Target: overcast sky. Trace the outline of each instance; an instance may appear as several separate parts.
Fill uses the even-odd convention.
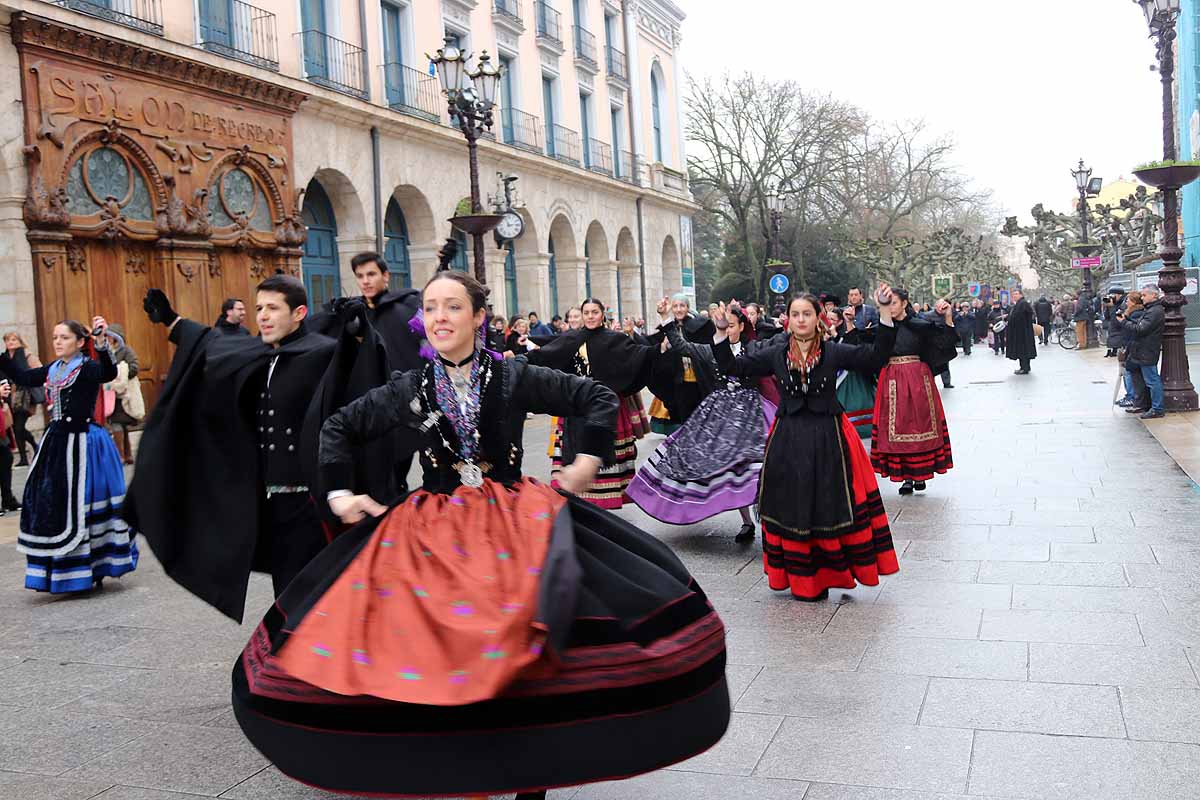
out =
[[[688,16],[683,27],[683,64],[693,74],[754,71],[776,78],[787,78],[859,105],[878,119],[924,118],[932,130],[948,132],[957,140],[959,166],[981,186],[991,189],[1001,209],[1029,221],[1028,211],[1037,201],[1064,211],[1075,188],[1069,172],[1082,156],[1097,176],[1113,180],[1140,163],[1161,158],[1161,83],[1149,66],[1156,60],[1142,12],[1129,0],[735,0],[679,0]]]

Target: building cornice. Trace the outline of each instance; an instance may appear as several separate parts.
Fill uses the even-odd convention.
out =
[[[309,95],[285,86],[143,46],[134,41],[121,40],[23,12],[13,14],[10,24],[12,39],[18,50],[38,49],[93,63],[103,71],[115,68],[160,78],[172,84],[192,86],[225,96],[291,113],[295,112]]]

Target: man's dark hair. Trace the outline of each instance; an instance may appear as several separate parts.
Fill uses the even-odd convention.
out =
[[[229,311],[233,309],[236,304],[240,302],[245,302],[241,299],[231,297],[224,300],[221,307],[221,315],[224,317]]]
[[[388,264],[383,256],[376,252],[368,251],[357,254],[351,258],[351,264],[352,272],[356,272],[357,268],[366,264],[375,263],[381,272],[385,274],[389,272]]]
[[[848,287],[847,294],[851,291],[856,291],[856,290],[860,292],[860,294],[864,294],[859,286],[855,285],[850,285],[852,286]]]
[[[551,317],[551,322],[560,322],[562,321],[562,317],[560,315],[556,314]]]
[[[535,317],[540,317],[536,311],[531,310],[528,314],[528,317],[532,318]]]
[[[273,292],[282,294],[289,308],[293,310],[301,306],[308,306],[307,294],[302,281],[292,276],[284,274],[275,274],[262,281],[256,288],[256,292]]]

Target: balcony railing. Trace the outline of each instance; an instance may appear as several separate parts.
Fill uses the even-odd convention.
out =
[[[552,128],[549,142],[550,148],[548,154],[558,160],[578,166],[580,162],[580,138],[578,133],[563,126],[555,124]]]
[[[199,23],[200,45],[212,52],[272,70],[278,70],[276,19],[274,14],[239,0],[202,0],[199,4]]]
[[[57,5],[85,14],[156,35],[163,35],[162,13],[160,0],[53,0]]]
[[[561,15],[542,0],[535,0],[534,6],[535,12],[537,38],[548,40],[560,46],[562,42],[561,31]]]
[[[606,47],[606,66],[608,77],[624,81],[628,81],[628,76],[625,53],[608,44]]]
[[[522,17],[521,0],[493,0],[493,5],[494,13],[520,23]]]
[[[500,114],[503,139],[504,143],[539,154],[543,152],[541,122],[536,116],[514,108],[502,108]]]
[[[362,99],[367,99],[367,90],[363,65],[363,49],[335,38],[318,30],[308,30],[297,34],[301,44],[305,78],[311,82]]]
[[[436,122],[440,122],[444,98],[437,78],[397,62],[384,64],[385,90],[389,107],[402,113]]]
[[[611,146],[600,140],[592,138],[587,141],[588,152],[587,165],[590,170],[610,176],[613,176],[613,152]]]
[[[579,25],[574,25],[573,30],[575,59],[589,64],[594,68],[598,68],[596,44],[596,39],[594,35]]]
[[[631,151],[626,151],[622,150],[617,153],[617,158],[614,165],[615,169],[615,175],[618,179],[631,184],[637,184],[637,173],[635,157]]]

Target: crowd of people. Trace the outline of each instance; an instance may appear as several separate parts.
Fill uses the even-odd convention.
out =
[[[612,512],[631,502],[664,524],[687,525],[737,510],[743,546],[761,537],[762,568],[770,588],[810,603],[900,570],[879,479],[911,496],[954,467],[949,426],[935,379],[951,390],[950,362],[984,341],[1026,375],[1056,311],[1044,296],[1032,304],[1015,290],[1008,303],[915,304],[901,287],[851,288],[846,298],[798,293],[774,317],[758,304],[728,300],[696,311],[685,294],[659,300],[653,321],[613,314],[602,298],[588,298],[544,323],[536,311],[508,320],[490,313],[485,286],[450,268],[457,244],[450,240],[426,286],[393,290],[383,256],[364,252],[351,259],[359,293],[310,310],[303,283],[280,273],[261,281],[251,302],[258,335],[247,330],[248,301],[229,297],[213,325],[182,317],[159,288],[146,292],[144,311],[176,348],[169,374],[137,447],[135,476],[126,488],[124,466],[133,456],[128,430],[145,417],[136,357],[119,326],[97,316],[89,328],[68,319],[53,328],[54,361],[43,367],[16,334],[7,334],[0,367],[18,454],[34,443],[25,425],[41,404],[51,420],[33,459],[22,503],[6,488],[0,504],[21,514],[18,548],[27,556],[26,587],[54,593],[83,593],[137,569],[139,532],[171,578],[229,618],[242,621],[250,573],[269,573],[277,600],[256,627],[233,670],[233,708],[246,737],[286,774],[316,787],[356,794],[461,795],[513,792],[528,800],[552,788],[639,774],[689,758],[718,742],[730,720],[723,625],[700,585],[667,545]],[[1126,366],[1129,410],[1162,410],[1154,332],[1161,336],[1161,308],[1149,289],[1114,308],[1109,322]],[[524,427],[536,415],[551,416],[550,475],[526,475]],[[665,434],[639,466],[638,449],[653,429]],[[11,486],[11,461],[0,465],[0,489]],[[420,462],[420,486],[408,486],[414,457]],[[216,531],[211,509],[224,509]]]

